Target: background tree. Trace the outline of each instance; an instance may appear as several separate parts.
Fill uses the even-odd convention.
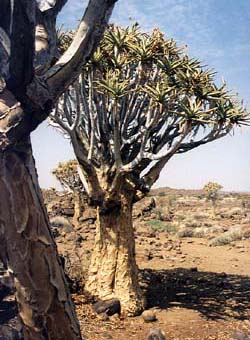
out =
[[[223,187],[219,184],[215,182],[209,182],[204,185],[203,190],[205,194],[206,199],[209,201],[211,201],[213,209],[213,213],[215,216],[215,211],[217,203],[219,196],[219,192]]]
[[[78,80],[64,93],[51,117],[53,124],[57,124],[70,137],[81,172],[89,202],[97,207],[98,218],[95,243],[86,289],[93,295],[103,299],[115,297],[120,299],[123,311],[131,315],[138,314],[143,308],[145,303],[138,284],[138,272],[135,259],[135,250],[134,231],[132,223],[132,204],[145,196],[158,178],[161,171],[173,155],[183,153],[224,136],[231,132],[235,126],[247,124],[248,116],[227,91],[224,84],[219,88],[213,81],[213,72],[202,68],[199,60],[191,59],[177,47],[173,39],[165,39],[162,33],[156,29],[151,35],[141,32],[136,24],[126,29],[110,26],[93,57],[85,67]]]
[[[84,192],[83,187],[78,171],[78,162],[75,160],[71,160],[65,163],[59,163],[57,168],[55,168],[52,172],[65,190],[72,193],[74,201],[74,210],[73,223],[76,227],[79,223],[79,218],[81,217],[83,210],[83,204],[84,206],[83,200]]]
[[[90,0],[71,44],[62,56],[58,55],[56,32],[56,17],[67,0],[2,0],[0,4],[0,223],[1,255],[13,276],[24,340],[67,339],[81,339],[80,330],[58,258],[56,246],[51,234],[47,215],[39,188],[30,140],[30,133],[48,116],[56,100],[78,76],[83,65],[93,52],[101,37],[113,7],[115,0]]]

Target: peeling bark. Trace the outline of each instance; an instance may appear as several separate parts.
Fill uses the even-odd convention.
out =
[[[95,244],[90,265],[88,280],[85,287],[87,292],[101,300],[106,300],[112,298],[119,298],[123,313],[129,316],[139,315],[145,306],[145,301],[139,286],[138,279],[138,269],[135,260],[135,246],[134,231],[132,221],[132,199],[126,195],[123,195],[121,201],[121,207],[112,209],[104,214],[98,207],[98,217],[97,222]]]
[[[5,240],[5,254],[9,271],[12,273],[16,289],[16,296],[23,328],[24,340],[57,340],[68,339],[77,340],[81,339],[80,331],[63,272],[57,253],[57,248],[52,238],[46,213],[37,182],[37,176],[30,149],[30,154],[10,151],[0,153],[0,234]]]

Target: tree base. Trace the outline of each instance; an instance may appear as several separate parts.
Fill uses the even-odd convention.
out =
[[[132,202],[125,194],[121,203],[121,208],[117,209],[113,209],[104,214],[98,211],[97,225],[95,243],[90,266],[89,271],[88,279],[85,286],[85,290],[92,296],[100,300],[118,299],[121,304],[122,313],[128,316],[135,316],[141,314],[145,306],[145,301],[138,282],[138,269],[135,260],[135,246],[134,231],[132,223]]]

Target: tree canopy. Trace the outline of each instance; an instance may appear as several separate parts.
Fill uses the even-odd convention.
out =
[[[53,169],[52,173],[57,179],[65,190],[70,192],[74,192],[76,191],[81,192],[83,188],[83,186],[79,176],[78,169],[78,164],[76,160],[71,160],[65,163],[59,163],[57,167]]]
[[[205,194],[206,199],[211,201],[214,202],[218,199],[218,195],[220,190],[223,188],[219,183],[213,182],[209,182],[204,185],[203,190]]]
[[[225,82],[220,87],[214,83],[214,72],[204,67],[197,59],[189,58],[183,50],[177,47],[173,39],[167,39],[157,28],[150,34],[142,32],[137,24],[127,28],[110,25],[94,55],[84,68],[79,78],[60,99],[56,108],[51,117],[52,121],[70,136],[78,160],[82,166],[86,177],[98,177],[98,172],[106,168],[110,185],[109,192],[116,191],[120,179],[133,174],[132,183],[138,191],[147,191],[157,179],[162,168],[174,154],[186,152],[201,145],[220,138],[233,131],[234,127],[249,123],[249,116],[236,99],[226,88]],[[62,39],[65,48],[70,39]]]

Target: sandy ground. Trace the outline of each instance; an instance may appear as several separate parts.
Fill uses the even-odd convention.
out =
[[[137,263],[140,269],[140,282],[148,302],[148,308],[155,312],[157,321],[146,324],[141,316],[133,318],[125,318],[114,316],[107,318],[94,313],[91,305],[86,303],[85,296],[75,295],[74,298],[81,327],[86,340],[105,340],[109,339],[120,340],[146,340],[149,329],[156,327],[161,328],[166,334],[167,340],[250,340],[250,240],[235,241],[231,244],[211,248],[209,238],[179,238],[163,231],[151,233],[147,224],[149,220],[156,219],[151,214],[146,221],[142,218],[135,221],[137,235],[136,240]],[[206,222],[228,228],[233,228],[241,225],[250,226],[250,197],[247,197],[249,207],[245,209],[244,216],[233,215],[230,211],[236,207],[241,210],[242,200],[247,198],[239,196],[220,205],[222,209],[229,211],[232,216],[226,217],[210,218],[211,210],[208,204],[196,199],[195,203],[189,202],[186,197],[174,208],[175,220],[181,213],[185,219],[183,223],[197,221],[197,215],[203,214]],[[83,239],[79,249],[83,255],[90,254],[93,246],[94,230],[94,224],[90,222],[77,230]],[[7,296],[0,304],[0,326],[6,323],[11,323],[17,312],[13,298]],[[75,251],[75,241],[80,238],[73,233],[66,231],[57,238],[59,253],[68,250],[71,258]],[[166,208],[168,196],[157,198],[157,209],[161,209],[164,215],[169,213]],[[83,259],[83,263],[87,266],[89,256]],[[63,204],[68,208],[69,202]]]
[[[153,327],[160,327],[166,334],[168,340],[198,340],[249,339],[250,335],[250,263],[249,259],[250,249],[250,240],[236,242],[234,246],[209,247],[208,242],[203,239],[184,239],[179,250],[171,250],[166,259],[154,258],[149,261],[140,261],[140,253],[144,251],[144,245],[137,246],[138,260],[141,271],[141,280],[148,302],[148,307],[154,310],[158,320],[153,323],[145,323],[141,317],[131,318],[123,320],[112,318],[105,320],[93,313],[90,306],[81,303],[81,298],[77,297],[77,308],[83,332],[88,340],[120,339],[118,340],[136,339],[141,340],[146,339],[149,329]],[[160,241],[165,241],[163,236]]]

